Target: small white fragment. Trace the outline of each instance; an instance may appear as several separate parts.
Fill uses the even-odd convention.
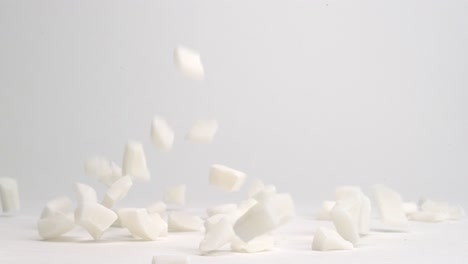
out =
[[[440,222],[446,220],[447,220],[448,216],[445,214],[432,212],[426,211],[418,211],[416,212],[415,212],[408,214],[408,219],[413,221],[426,222]]]
[[[194,231],[198,231],[202,230],[203,226],[203,221],[200,217],[182,212],[173,212],[169,214],[168,219],[168,226],[169,232],[173,232]]]
[[[74,216],[63,213],[59,211],[56,211],[47,215],[47,217],[39,219],[37,226],[39,235],[45,239],[53,239],[58,237],[68,232],[73,229],[75,225],[73,217]]]
[[[157,201],[159,202],[156,202],[147,207],[146,208],[149,214],[158,213],[158,214],[162,214],[166,212],[167,207],[165,203],[161,201]]]
[[[153,257],[152,264],[188,264],[190,263],[190,259],[188,256],[176,255],[159,255]]]
[[[218,129],[218,122],[215,120],[197,120],[192,126],[186,136],[186,139],[193,142],[204,143],[211,143],[213,140]]]
[[[174,133],[172,129],[165,119],[161,118],[162,117],[155,116],[153,119],[151,127],[151,137],[153,144],[161,150],[163,151],[167,151],[171,150],[173,145],[174,139]]]
[[[127,208],[119,210],[119,218],[123,227],[127,228],[133,236],[147,240],[156,240],[160,236],[167,232],[167,226],[163,219],[157,214],[148,214],[147,210],[143,208]]]
[[[101,182],[108,186],[112,185],[112,184],[122,176],[122,171],[120,167],[116,164],[103,157],[97,156],[88,159],[85,163],[85,170],[86,174],[94,177]]]
[[[150,175],[148,167],[147,168],[146,158],[142,144],[134,141],[131,141],[126,144],[124,155],[122,169],[122,173],[127,176],[131,176],[133,180],[144,181],[150,181]]]
[[[228,214],[232,213],[237,210],[237,204],[234,204],[231,203],[227,204],[223,204],[216,206],[211,207],[207,209],[207,214],[209,217],[214,215],[221,214]]]
[[[234,226],[234,230],[237,236],[245,242],[248,242],[254,238],[265,234],[288,222],[294,215],[294,202],[289,194],[277,194],[264,201],[258,203],[254,206],[241,217],[237,221]]]
[[[247,243],[244,242],[240,239],[236,237],[232,242],[231,245],[231,250],[235,252],[246,253],[254,253],[272,250],[274,248],[275,242],[274,236],[270,235],[262,235],[251,240]]]
[[[174,61],[175,65],[181,74],[187,78],[193,80],[200,81],[204,79],[204,69],[199,53],[189,48],[182,46],[180,46],[175,49],[174,54]]]
[[[62,213],[67,215],[72,213],[72,202],[70,198],[66,196],[62,196],[57,198],[56,198],[48,202],[47,203],[45,207],[42,211],[40,218],[46,218],[50,216],[53,216],[58,212]]]
[[[173,187],[166,190],[164,194],[164,201],[167,203],[179,205],[185,205],[186,201],[185,195],[186,193],[186,185],[180,185]]]
[[[118,218],[116,213],[112,210],[100,204],[84,204],[76,209],[75,214],[75,222],[87,230],[95,240],[99,240],[101,237],[104,231],[106,231],[116,220]]]
[[[79,206],[80,206],[87,203],[92,204],[97,203],[97,194],[95,190],[95,189],[88,185],[80,183],[75,183],[75,190],[77,197],[77,202]]]
[[[210,226],[206,233],[204,238],[201,242],[199,246],[199,250],[204,254],[206,254],[219,249],[230,242],[231,242],[235,235],[231,224],[228,219],[222,218],[216,223]]]
[[[350,205],[344,201],[338,201],[332,209],[331,214],[332,220],[337,231],[341,237],[350,242],[354,245],[356,244],[359,238],[359,233],[358,226],[356,222],[356,218],[352,215],[351,210],[349,210]]]
[[[130,176],[124,176],[118,180],[113,184],[110,186],[106,193],[102,203],[105,207],[112,208],[115,204],[116,202],[122,200],[127,194],[129,190],[133,184],[132,180]]]
[[[406,228],[408,224],[407,218],[403,209],[403,203],[400,194],[393,190],[383,185],[377,185],[373,187],[375,197],[382,221],[386,224],[394,227],[401,228]]]
[[[10,212],[19,211],[20,209],[20,200],[18,188],[18,185],[15,179],[6,177],[0,177],[0,204],[2,208],[3,212]]]
[[[209,178],[209,182],[210,184],[219,188],[227,192],[233,192],[238,191],[243,184],[246,178],[246,174],[240,171],[230,168],[226,166],[216,164],[211,166]]]
[[[319,227],[316,231],[314,237],[312,245],[312,250],[320,251],[339,250],[349,250],[353,249],[353,245],[351,242],[347,241],[340,236],[335,230],[323,227]]]
[[[334,201],[324,201],[318,213],[317,214],[317,219],[320,220],[324,220],[328,221],[331,220],[331,216],[330,214],[336,202]]]
[[[248,196],[249,198],[252,197],[265,188],[265,184],[260,180],[259,179],[255,179],[251,185],[248,191]]]
[[[419,211],[418,204],[414,202],[405,202],[402,204],[404,213],[408,216],[408,215]]]

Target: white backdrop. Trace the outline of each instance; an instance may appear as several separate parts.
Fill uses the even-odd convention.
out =
[[[367,191],[374,183],[385,183],[400,191],[406,199],[417,199],[422,196],[467,204],[468,112],[468,30],[468,1],[410,0],[380,1],[313,1],[309,0],[263,1],[122,1],[60,1],[0,0],[0,174],[19,180],[23,202],[46,200],[62,194],[72,194],[73,183],[77,181],[100,185],[83,173],[83,161],[89,156],[101,154],[120,162],[125,142],[132,138],[144,142],[152,176],[152,183],[135,185],[129,196],[129,201],[152,201],[160,198],[163,188],[180,183],[188,183],[188,198],[194,203],[217,203],[234,199],[245,194],[226,194],[207,185],[209,164],[220,163],[245,171],[251,180],[256,177],[278,186],[278,190],[291,192],[298,203],[315,204],[331,196],[334,186],[342,184],[358,184]],[[206,78],[205,82],[193,82],[182,78],[173,66],[172,52],[179,43],[199,50],[205,65]],[[177,134],[174,151],[160,154],[150,143],[149,127],[153,114],[164,115],[174,127]],[[221,128],[213,145],[195,145],[182,140],[186,131],[197,118],[217,118]]]

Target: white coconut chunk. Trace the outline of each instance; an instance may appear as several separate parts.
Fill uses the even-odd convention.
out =
[[[118,180],[113,184],[110,186],[106,193],[102,203],[105,207],[112,208],[115,204],[115,203],[123,199],[127,195],[130,188],[132,187],[133,183],[132,178],[129,176],[124,176]]]
[[[445,214],[441,213],[429,212],[422,211],[418,211],[416,212],[415,212],[408,214],[408,219],[413,221],[426,222],[439,222],[447,220],[448,216]]]
[[[332,220],[337,231],[341,236],[341,237],[350,242],[354,245],[356,244],[359,238],[359,231],[358,226],[356,222],[356,218],[354,217],[349,209],[349,203],[342,201],[337,201],[331,212]]]
[[[138,181],[150,181],[150,175],[148,167],[147,168],[146,158],[142,144],[134,141],[131,141],[126,144],[124,155],[122,169],[122,173],[127,176],[131,176],[133,180]]]
[[[241,217],[237,221],[234,226],[234,230],[237,236],[245,242],[248,242],[254,238],[265,234],[288,222],[294,215],[294,202],[289,194],[276,194],[266,201],[258,203],[254,206]]]
[[[168,228],[170,232],[175,232],[194,231],[198,231],[202,230],[203,226],[203,220],[198,216],[182,212],[173,212],[169,214],[168,219]]]
[[[247,243],[244,242],[240,239],[236,237],[232,242],[231,245],[231,250],[235,252],[246,253],[254,253],[272,250],[274,248],[275,244],[275,240],[274,236],[270,235],[262,235],[251,240]]]
[[[98,202],[97,198],[97,194],[95,190],[95,189],[88,185],[80,183],[75,183],[75,190],[77,197],[77,202],[79,206],[88,203],[93,204]]]
[[[211,143],[213,140],[218,129],[218,124],[217,120],[197,120],[192,126],[186,136],[186,139],[193,142],[202,143]]]
[[[157,255],[159,256],[154,256],[152,260],[152,264],[188,264],[190,263],[190,259],[188,256],[176,255]]]
[[[173,145],[174,139],[175,137],[174,132],[170,126],[165,119],[161,118],[162,117],[155,116],[153,119],[151,127],[151,138],[154,145],[158,148],[163,151],[167,151],[171,150]]]
[[[104,232],[115,222],[117,218],[117,214],[112,210],[100,204],[85,204],[77,208],[75,212],[75,222],[87,230],[95,240],[99,240]]]
[[[456,205],[458,206],[451,206],[449,211],[450,219],[453,220],[460,220],[465,216],[465,212],[462,206]]]
[[[252,183],[248,191],[248,196],[249,198],[252,197],[265,188],[265,184],[260,180],[259,179],[255,179]]]
[[[48,239],[53,239],[59,237],[73,229],[75,225],[73,215],[66,214],[59,211],[51,212],[47,216],[47,217],[39,219],[37,226],[39,235],[43,238],[47,240]]]
[[[203,80],[205,75],[203,65],[199,53],[192,49],[182,46],[180,46],[175,49],[174,54],[174,63],[179,72],[185,77],[189,79],[199,81]]]
[[[249,210],[259,202],[255,199],[251,198],[244,200],[239,203],[238,206],[238,217],[240,217],[242,216]]]
[[[70,198],[66,196],[62,196],[57,198],[56,198],[48,202],[42,211],[40,218],[46,218],[54,215],[58,212],[62,213],[66,215],[71,214],[72,212],[72,202]]]
[[[312,250],[320,251],[339,250],[349,250],[353,249],[353,245],[351,242],[347,241],[341,237],[339,233],[332,229],[327,228],[323,227],[319,227],[316,231],[314,235],[312,246]]]
[[[185,205],[186,201],[186,185],[182,184],[184,185],[180,185],[173,187],[167,189],[164,194],[164,201],[167,203],[179,205]]]
[[[228,204],[223,204],[211,207],[207,209],[207,215],[210,216],[216,215],[219,214],[228,214],[232,213],[237,210],[237,204],[230,203]]]
[[[85,170],[86,174],[94,177],[101,182],[108,186],[112,185],[115,181],[122,177],[122,171],[120,167],[115,163],[110,161],[106,158],[98,156],[90,158],[85,162]]]
[[[163,219],[157,214],[148,214],[147,210],[143,208],[128,208],[124,209],[120,209],[118,215],[120,220],[123,227],[127,228],[132,235],[139,238],[146,240],[156,240],[158,237],[167,232],[167,226]]]
[[[6,177],[1,177],[0,180],[0,204],[2,208],[3,212],[12,212],[19,211],[20,209],[20,200],[18,188],[18,185],[15,179]]]
[[[369,198],[363,194],[362,195],[360,210],[360,216],[358,226],[360,236],[361,235],[367,235],[370,233],[370,229],[371,209],[371,202]]]
[[[213,215],[207,218],[204,222],[205,233],[209,230],[222,219],[226,218],[228,217],[224,214],[215,214],[217,215]]]
[[[404,202],[402,205],[404,213],[407,215],[414,213],[419,211],[418,204],[414,202]]]
[[[157,213],[160,214],[166,213],[165,212],[167,208],[167,205],[163,202],[161,201],[157,201],[159,202],[156,202],[147,207],[146,208],[149,214]]]
[[[201,242],[199,246],[199,250],[204,254],[206,254],[219,249],[225,245],[231,242],[235,235],[231,224],[228,219],[222,218],[216,223],[210,226],[206,233],[204,238]]]
[[[218,188],[227,192],[234,192],[239,190],[243,184],[246,178],[246,174],[242,172],[222,165],[216,164],[211,166],[210,174],[209,179],[209,183],[214,186],[218,187]]]
[[[273,185],[268,185],[251,197],[254,199],[258,201],[258,202],[262,202],[267,200],[276,195],[276,187]]]
[[[160,228],[159,236],[164,237],[166,237],[168,234],[168,223],[164,220],[160,214],[156,213],[151,213],[153,214],[149,214],[153,221],[157,223]]]
[[[317,214],[317,219],[320,220],[324,220],[328,221],[331,220],[331,216],[330,214],[336,202],[334,201],[324,201],[318,213]]]
[[[375,198],[382,222],[390,226],[400,228],[406,228],[408,224],[407,218],[403,209],[403,203],[400,194],[393,190],[383,185],[376,185],[373,189]]]

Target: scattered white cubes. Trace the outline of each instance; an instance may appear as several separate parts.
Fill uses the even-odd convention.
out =
[[[227,166],[215,164],[211,166],[209,178],[209,183],[214,186],[218,188],[227,192],[234,192],[239,190],[243,184],[246,178],[246,174],[240,171],[227,167]]]
[[[169,125],[166,120],[160,117],[156,116],[153,119],[151,127],[151,138],[154,145],[158,148],[163,151],[168,151],[172,149],[173,144],[175,135],[172,129]]]
[[[132,235],[138,238],[146,240],[155,240],[159,237],[167,233],[168,226],[160,216],[159,214],[148,214],[147,210],[143,208],[127,208],[119,210],[118,215],[120,220],[123,227],[127,228]]]
[[[197,120],[192,126],[186,136],[186,139],[193,142],[202,143],[211,143],[213,140],[218,129],[218,124],[217,120]]]
[[[324,220],[328,221],[331,220],[331,211],[335,205],[337,203],[334,201],[324,201],[318,213],[317,214],[317,219],[320,220]]]
[[[18,185],[15,179],[6,177],[0,177],[0,204],[2,208],[3,212],[12,212],[19,211],[20,209],[20,200],[19,196]]]
[[[403,209],[403,203],[400,194],[393,190],[383,185],[376,185],[373,189],[375,197],[376,202],[380,213],[381,218],[384,223],[393,227],[402,228],[406,228],[408,224],[407,218]]]
[[[180,205],[185,205],[186,201],[186,185],[180,185],[173,187],[166,190],[164,194],[164,200],[166,203]]]
[[[115,222],[118,217],[116,213],[112,210],[100,204],[85,204],[77,208],[75,212],[75,222],[87,230],[95,240],[99,240],[104,232]]]
[[[95,189],[88,185],[80,183],[75,183],[75,190],[77,197],[77,202],[79,206],[86,204],[93,204],[98,202],[97,199],[97,194],[95,190]]]
[[[186,213],[182,212],[173,212],[169,214],[168,219],[168,226],[169,232],[177,232],[194,231],[198,231],[202,230],[203,226],[203,221],[200,217]]]
[[[72,212],[72,204],[71,200],[67,197],[60,197],[55,199],[48,202],[42,212],[41,217],[38,222],[37,226],[39,234],[42,238],[47,239],[53,239],[59,237],[73,229],[75,224]]]
[[[138,181],[150,181],[150,175],[149,170],[146,163],[146,158],[142,144],[134,141],[131,141],[127,143],[125,150],[123,160],[122,171],[123,175],[127,176],[131,176],[133,180]]]
[[[199,53],[189,48],[182,46],[180,46],[175,49],[174,54],[174,61],[175,65],[181,74],[185,77],[189,79],[199,81],[203,80],[205,75],[203,65]]]
[[[188,256],[176,255],[159,255],[153,257],[152,264],[190,264],[190,259]]]
[[[247,243],[244,242],[240,239],[236,237],[231,243],[231,250],[235,252],[246,253],[254,253],[272,250],[274,248],[275,244],[275,240],[274,236],[270,235],[266,234],[268,235],[263,235],[255,238],[251,240]]]
[[[112,208],[115,204],[118,201],[122,200],[127,194],[130,188],[132,187],[133,183],[132,178],[129,176],[124,176],[111,185],[107,191],[103,200],[102,204],[108,208]]]
[[[331,214],[332,220],[337,231],[341,237],[353,244],[353,245],[357,243],[359,236],[358,224],[355,216],[353,216],[352,212],[349,208],[350,206],[347,202],[343,201],[338,201],[332,209]]]
[[[108,186],[112,185],[115,181],[122,177],[122,171],[120,167],[116,164],[103,157],[96,156],[88,159],[85,163],[85,170],[86,174],[94,177],[101,182]]]
[[[216,224],[210,225],[206,232],[204,239],[200,242],[199,249],[203,255],[219,249],[225,245],[231,242],[235,235],[231,224],[229,220],[225,218],[221,218]]]
[[[320,251],[339,250],[349,250],[353,249],[353,244],[350,242],[344,239],[334,230],[323,227],[321,227],[316,230],[313,241],[312,246],[312,250]]]

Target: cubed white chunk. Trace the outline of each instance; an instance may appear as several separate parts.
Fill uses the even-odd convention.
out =
[[[229,214],[237,210],[237,204],[230,203],[228,204],[223,204],[211,207],[207,209],[207,215],[210,216],[216,215],[219,214]]]
[[[414,213],[419,211],[418,204],[414,202],[405,202],[402,204],[404,213],[407,215]]]
[[[85,204],[77,208],[75,212],[75,222],[87,230],[95,240],[99,240],[104,232],[115,222],[117,218],[117,214],[112,210],[100,204]]]
[[[106,193],[102,203],[105,207],[112,208],[115,204],[115,203],[123,199],[127,194],[130,188],[132,187],[133,183],[132,178],[129,176],[124,176],[118,180],[113,184],[110,186]]]
[[[192,49],[182,46],[180,46],[175,49],[174,54],[174,63],[176,67],[183,76],[189,79],[199,81],[203,80],[205,74],[203,65],[199,53]]]
[[[154,145],[158,148],[163,151],[168,151],[172,149],[173,144],[175,135],[172,129],[165,119],[161,118],[162,117],[155,116],[153,119],[151,127],[151,138]]]
[[[77,197],[77,202],[79,206],[85,204],[89,203],[92,204],[97,203],[97,194],[95,190],[95,189],[88,185],[80,183],[75,183],[75,190]]]
[[[148,167],[147,168],[146,158],[142,144],[134,141],[131,141],[127,143],[125,150],[123,160],[122,171],[123,175],[127,176],[131,176],[133,180],[140,181],[150,181],[150,175]]]
[[[352,214],[347,203],[342,201],[338,201],[332,209],[331,214],[332,220],[337,231],[341,236],[343,238],[347,241],[351,242],[353,245],[356,244],[359,238],[359,231],[358,226],[356,222],[356,218]]]
[[[161,201],[157,201],[159,202],[156,202],[147,207],[146,208],[149,214],[158,213],[158,214],[162,214],[166,212],[167,207],[165,203]]]
[[[407,218],[403,209],[403,204],[402,199],[399,193],[383,185],[376,185],[373,189],[375,198],[380,214],[382,222],[390,226],[399,228],[403,228],[407,227],[408,223]]]
[[[339,233],[334,230],[323,227],[319,227],[316,231],[314,235],[312,246],[312,250],[320,251],[339,250],[349,250],[353,249],[353,245],[351,242],[347,241],[341,237]]]
[[[325,221],[331,220],[331,216],[330,214],[336,202],[334,201],[324,201],[318,213],[317,214],[317,219],[320,220],[327,220]]]
[[[152,264],[190,264],[190,259],[188,256],[178,255],[159,255],[153,257]]]
[[[186,201],[186,185],[179,185],[167,189],[164,194],[164,200],[166,203],[180,205],[185,205]]]
[[[210,226],[206,233],[204,238],[201,242],[199,246],[199,250],[204,254],[206,254],[219,249],[225,245],[231,242],[235,235],[231,224],[228,219],[222,217],[217,223]]]
[[[218,129],[218,122],[215,120],[197,120],[192,126],[186,136],[186,139],[193,142],[202,143],[211,143],[213,140]]]
[[[234,192],[239,190],[243,184],[246,178],[246,174],[242,172],[222,165],[216,164],[211,166],[209,181],[210,184],[217,187],[222,190],[229,192]]]
[[[251,240],[247,243],[244,242],[240,239],[236,237],[232,242],[231,245],[231,250],[235,252],[246,253],[254,253],[272,250],[274,248],[275,242],[274,236],[270,235],[262,235]]]
[[[58,212],[59,212],[66,215],[72,214],[72,202],[70,198],[66,196],[63,196],[56,198],[48,202],[42,211],[40,218],[46,218],[54,215]]]
[[[168,228],[170,232],[175,232],[194,231],[198,231],[202,230],[203,226],[203,220],[198,216],[182,212],[173,212],[169,214],[168,219]]]
[[[37,226],[39,234],[42,238],[47,239],[53,239],[59,237],[73,229],[75,225],[73,215],[66,214],[59,211],[51,212],[47,216],[47,217],[39,219]]]
[[[269,199],[258,203],[254,206],[241,217],[237,221],[234,226],[234,230],[237,236],[245,242],[248,242],[254,238],[265,234],[288,222],[294,215],[294,202],[289,194],[276,194]]]
[[[19,211],[20,209],[20,200],[18,188],[18,185],[15,179],[6,177],[0,177],[0,204],[2,208],[3,212],[12,212]]]
[[[255,179],[252,183],[248,191],[248,196],[249,198],[252,197],[265,188],[265,184],[260,180],[259,179]]]
[[[238,217],[242,217],[245,213],[258,203],[258,201],[257,200],[253,198],[249,198],[249,199],[244,200],[239,203],[238,206]]]
[[[101,182],[108,186],[112,185],[115,181],[122,177],[122,171],[120,167],[115,163],[110,161],[106,158],[98,156],[88,159],[85,163],[85,170],[86,174],[94,177]]]
[[[415,212],[408,214],[408,219],[413,221],[426,222],[439,222],[444,221],[448,219],[448,217],[446,214],[442,213],[438,213],[426,211],[419,211]]]
[[[146,240],[156,240],[158,237],[167,232],[167,226],[163,219],[157,214],[148,214],[147,210],[143,208],[128,208],[124,209],[120,209],[118,215],[120,220],[123,227],[127,228],[132,235],[139,238]]]

